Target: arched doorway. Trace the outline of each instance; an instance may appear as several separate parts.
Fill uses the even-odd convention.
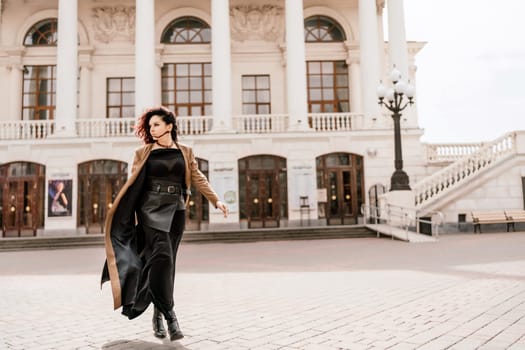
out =
[[[79,226],[85,227],[87,233],[104,233],[104,223],[107,211],[111,206],[119,191],[127,179],[127,172],[128,166],[125,162],[101,159],[85,162],[78,165],[78,216],[77,221]]]
[[[364,203],[363,170],[363,157],[358,155],[349,153],[330,153],[316,158],[317,182],[317,189],[326,189],[326,201],[318,203],[321,218],[326,218],[328,225],[333,225],[356,224],[358,216],[360,215],[360,207]]]
[[[44,206],[45,198],[44,194],[45,184],[45,167],[39,164],[27,162],[14,162],[0,166],[0,196],[1,200],[0,215],[0,226],[4,237],[36,236],[37,229],[43,227],[44,221]]]
[[[191,190],[192,194],[186,212],[187,219],[186,222],[186,230],[200,230],[203,223],[209,223],[209,205],[208,201],[202,194],[192,187]],[[208,161],[200,158],[196,158],[198,165],[200,171],[208,178],[209,172],[209,168]]]
[[[286,159],[281,157],[269,155],[258,155],[244,158],[238,161],[239,173],[239,184],[240,218],[248,221],[248,228],[260,228],[279,227],[281,219],[288,217],[287,185]]]

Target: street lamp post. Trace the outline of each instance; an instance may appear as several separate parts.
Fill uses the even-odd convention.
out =
[[[390,191],[405,190],[410,190],[409,181],[409,177],[403,169],[402,149],[400,123],[401,113],[408,105],[412,105],[415,91],[414,87],[410,84],[405,83],[401,78],[401,73],[394,67],[390,75],[392,87],[387,88],[381,82],[377,89],[377,93],[379,100],[379,105],[385,106],[388,110],[392,112],[392,116],[394,123],[395,157],[395,170],[391,177],[391,184]],[[407,101],[404,97],[408,99]]]

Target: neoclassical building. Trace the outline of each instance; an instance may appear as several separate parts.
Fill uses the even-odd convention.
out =
[[[0,5],[0,102],[3,107],[0,117],[0,227],[3,237],[36,235],[101,233],[105,214],[127,177],[134,150],[140,145],[133,128],[137,116],[148,106],[165,105],[177,113],[181,141],[194,147],[200,167],[232,212],[226,220],[197,193],[193,193],[187,213],[190,230],[267,228],[305,225],[349,225],[363,222],[363,205],[374,205],[389,188],[393,170],[394,144],[392,117],[378,105],[376,90],[380,80],[386,80],[394,65],[405,79],[416,85],[415,55],[425,44],[405,41],[403,0],[379,0],[113,0],[29,0],[25,1],[1,0]],[[469,220],[469,212],[477,208],[523,208],[523,163],[520,145],[521,133],[512,133],[486,144],[430,145],[419,142],[424,131],[419,127],[416,104],[403,113],[401,127],[404,167],[410,178],[409,201],[421,217],[440,210],[451,227]],[[383,16],[387,16],[389,42],[384,41]]]

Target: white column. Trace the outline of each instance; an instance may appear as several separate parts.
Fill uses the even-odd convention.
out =
[[[92,62],[92,58],[93,48],[89,47],[83,47],[79,49],[80,82],[79,97],[79,118],[81,119],[92,118],[92,72],[93,66]]]
[[[10,66],[10,82],[8,91],[10,96],[8,114],[10,119],[21,119],[22,101],[22,92],[23,72],[23,68],[19,66]]]
[[[293,130],[308,130],[307,107],[306,60],[305,54],[304,31],[303,0],[285,0],[286,41],[287,62],[286,66],[287,72],[287,100],[289,120],[289,127]]]
[[[56,82],[56,99],[55,136],[73,136],[76,134],[75,127],[77,116],[77,92],[78,88],[77,84],[78,74],[78,26],[77,22],[78,12],[78,0],[59,0],[58,7],[58,32],[57,55]]]
[[[359,0],[359,7],[360,55],[361,77],[363,112],[366,125],[370,125],[373,118],[377,118],[380,113],[376,91],[379,84],[380,76],[378,34],[378,29],[376,11],[376,1],[364,0]]]
[[[359,62],[359,58],[351,54],[347,61],[349,65],[349,76],[350,98],[350,111],[354,113],[363,114],[362,105],[361,82],[361,71]],[[354,125],[354,127],[360,128],[364,127],[362,118],[358,118],[358,125]]]
[[[135,114],[138,116],[143,113],[145,109],[160,104],[160,101],[156,101],[155,96],[155,76],[156,72],[155,53],[155,0],[136,0],[136,9],[135,46]]]
[[[7,49],[8,59],[7,71],[9,72],[9,82],[6,86],[6,90],[8,95],[8,107],[7,105],[8,118],[14,120],[21,119],[23,80],[23,68],[22,61],[23,49],[18,48],[14,49]]]
[[[403,0],[388,0],[388,16],[389,38],[389,48],[390,62],[400,71],[405,82],[409,79],[408,60],[408,51],[405,32],[405,28],[404,11]]]
[[[91,103],[92,105],[91,96],[91,76],[92,66],[89,64],[85,63],[80,66],[80,79],[79,114],[79,118],[82,119],[91,118]]]
[[[213,132],[223,132],[232,130],[232,115],[231,50],[229,0],[211,0],[212,30],[212,92]]]
[[[406,83],[409,79],[414,86],[415,84],[414,78],[412,80],[413,73],[409,69],[408,47],[406,39],[405,29],[404,8],[404,4],[403,0],[388,0],[388,7],[389,46],[389,50],[390,62],[401,72],[402,78]],[[414,105],[404,111],[401,121],[405,126],[412,127],[417,127],[417,109],[416,105]]]

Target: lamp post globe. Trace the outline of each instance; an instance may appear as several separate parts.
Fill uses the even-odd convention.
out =
[[[410,83],[406,83],[402,80],[401,73],[394,67],[390,75],[390,79],[393,87],[387,88],[381,82],[377,89],[377,93],[379,101],[379,105],[386,107],[392,114],[394,125],[394,136],[395,170],[391,177],[391,182],[390,191],[406,190],[410,190],[409,177],[403,169],[402,144],[401,139],[401,130],[400,123],[402,114],[401,113],[406,107],[414,103],[413,99],[415,91],[414,87]]]

